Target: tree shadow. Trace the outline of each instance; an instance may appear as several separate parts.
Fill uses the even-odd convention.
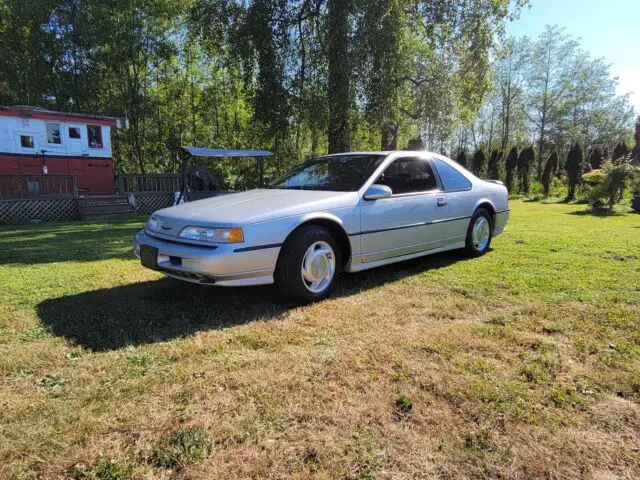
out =
[[[601,218],[620,216],[624,216],[626,213],[611,211],[607,209],[584,209],[565,213],[569,215],[582,216],[603,217]]]
[[[0,255],[0,264],[36,264],[57,262],[74,261],[79,262],[118,258],[127,259],[132,258],[132,240],[134,233],[142,227],[141,219],[133,221],[121,222],[91,223],[76,222],[67,224],[25,225],[6,227],[0,228],[0,247],[6,255]]]
[[[138,345],[164,341],[191,335],[197,332],[228,327],[258,320],[270,320],[280,318],[296,305],[285,300],[273,286],[236,288],[211,287],[195,285],[166,278],[161,280],[144,282],[92,291],[46,300],[37,305],[37,312],[42,322],[53,334],[65,337],[73,343],[95,351],[113,350],[132,345]],[[425,271],[442,268],[464,259],[460,254],[447,252],[355,274],[344,274],[339,281],[333,297],[347,296]]]

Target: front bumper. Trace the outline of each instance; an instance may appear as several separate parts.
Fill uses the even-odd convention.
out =
[[[157,265],[160,272],[177,279],[200,284],[222,286],[237,286],[264,285],[274,283],[273,276],[280,248],[276,246],[241,252],[235,251],[240,245],[215,244],[210,246],[198,245],[180,241],[166,240],[150,235],[145,230],[141,230],[134,235],[134,253],[139,259],[141,246],[145,245],[158,249]]]

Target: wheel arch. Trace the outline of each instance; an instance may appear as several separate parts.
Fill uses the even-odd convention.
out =
[[[488,199],[484,198],[477,201],[474,210],[474,214],[479,208],[483,208],[487,210],[491,216],[491,223],[495,226],[495,217],[497,211],[492,201]]]
[[[341,220],[337,217],[330,215],[318,215],[316,216],[304,218],[301,222],[288,232],[283,243],[283,245],[300,229],[306,226],[313,225],[321,226],[329,231],[335,240],[340,250],[342,267],[346,266],[350,259],[351,255],[351,245],[349,237],[344,228]]]

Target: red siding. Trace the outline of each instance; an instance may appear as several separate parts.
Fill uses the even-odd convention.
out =
[[[76,176],[79,189],[87,189],[89,194],[115,194],[113,159],[102,159],[86,157],[46,157],[46,163],[49,174],[71,174]],[[0,154],[0,175],[31,174],[43,174],[43,157],[19,156],[8,154]]]

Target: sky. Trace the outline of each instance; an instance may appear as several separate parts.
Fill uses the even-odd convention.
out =
[[[618,93],[632,93],[630,100],[634,106],[637,114],[640,114],[640,27],[640,0],[530,0],[530,6],[523,9],[519,19],[507,25],[507,33],[513,36],[528,36],[534,39],[543,31],[546,25],[556,25],[565,28],[565,33],[579,40],[582,47],[594,57],[603,57],[611,66],[611,75],[619,77]]]

